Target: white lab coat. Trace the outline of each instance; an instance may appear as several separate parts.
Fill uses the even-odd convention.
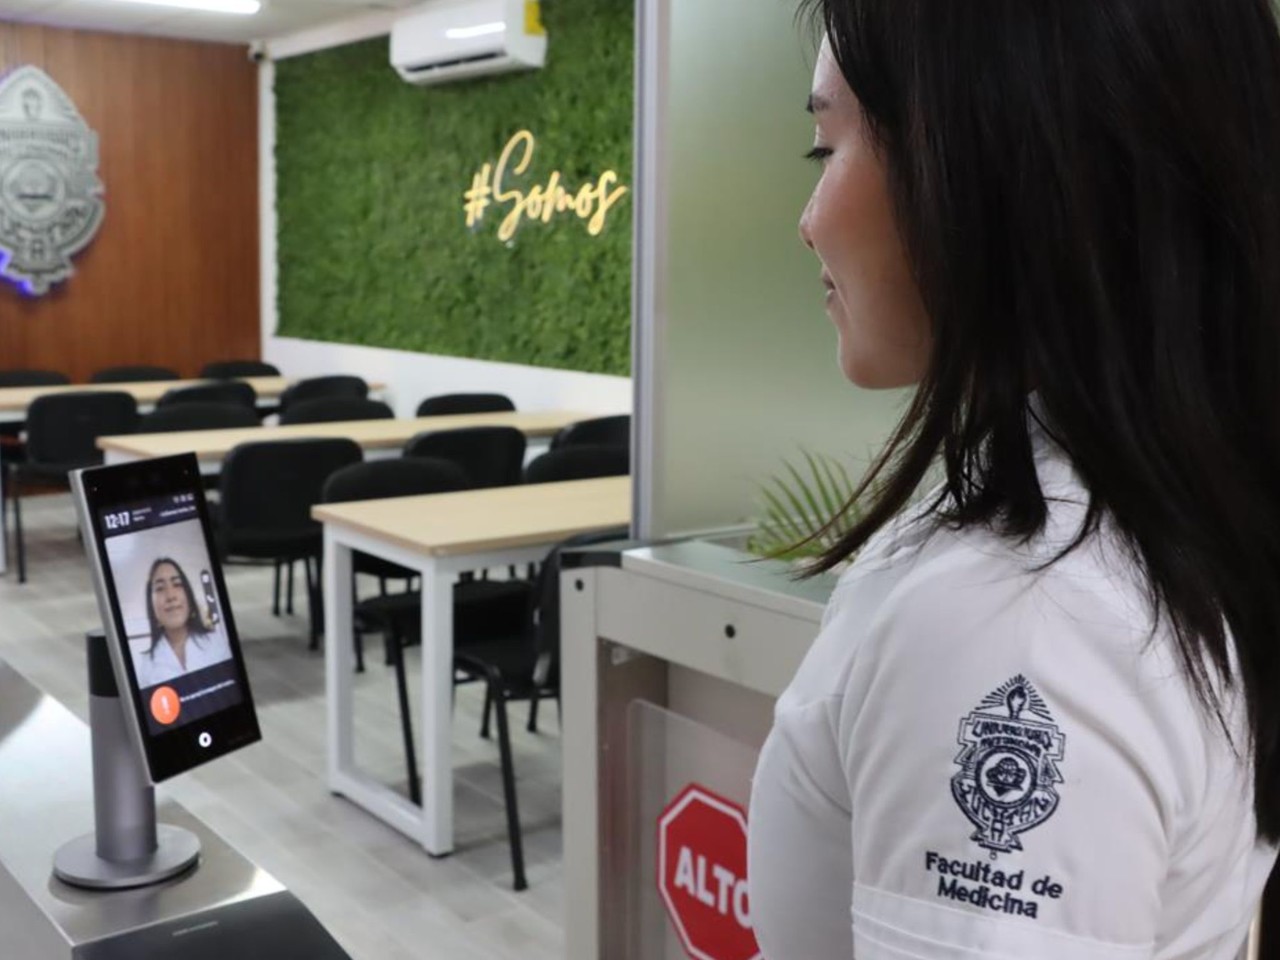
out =
[[[134,663],[140,689],[145,689],[183,675],[229,660],[232,656],[228,639],[220,623],[204,635],[189,636],[185,651],[187,667],[182,666],[168,641],[162,638],[150,653],[143,651],[134,654]]]
[[[775,725],[761,753],[750,806],[749,869],[752,919],[765,960],[1230,960],[1238,951],[1277,851],[1256,840],[1251,765],[1235,753],[1216,721],[1196,705],[1165,628],[1152,635],[1140,579],[1106,527],[1065,559],[1037,572],[1079,530],[1087,494],[1063,452],[1036,430],[1037,467],[1052,512],[1044,537],[1021,548],[989,532],[936,530],[908,515],[878,534],[840,580],[813,648],[776,706]],[[1238,744],[1248,743],[1239,702],[1227,699],[1228,720]]]

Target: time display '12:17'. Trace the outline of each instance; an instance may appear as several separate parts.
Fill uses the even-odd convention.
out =
[[[130,524],[130,515],[129,511],[121,511],[119,512],[103,514],[104,525],[107,530],[119,530],[128,528]]]

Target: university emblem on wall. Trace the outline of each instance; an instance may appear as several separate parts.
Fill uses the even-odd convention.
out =
[[[974,712],[961,720],[958,739],[963,748],[955,761],[962,769],[952,777],[952,793],[961,810],[978,829],[970,838],[995,855],[1023,849],[1018,835],[1037,826],[1052,816],[1060,800],[1055,785],[1064,781],[1056,764],[1064,758],[1065,736],[1054,723],[1046,703],[1029,681],[1019,674],[985,697]]]
[[[35,66],[22,66],[0,79],[0,276],[18,283],[28,294],[41,295],[74,272],[70,258],[91,243],[104,216],[103,185],[97,174],[98,142],[70,99],[51,78]]]

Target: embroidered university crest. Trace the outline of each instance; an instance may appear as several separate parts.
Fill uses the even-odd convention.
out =
[[[992,852],[992,859],[999,853],[1023,849],[1018,835],[1039,825],[1054,813],[1060,798],[1054,786],[1063,780],[1055,762],[1063,759],[1065,737],[1054,723],[1047,706],[1030,682],[1019,674],[983,699],[976,710],[961,721],[958,739],[963,748],[955,761],[962,768],[951,780],[953,796],[969,820],[979,829],[970,838]]]
[[[97,175],[98,140],[62,89],[40,69],[25,65],[0,80],[0,275],[21,284],[29,294],[45,294],[53,283],[66,279],[74,272],[69,257],[83,249],[95,236],[104,215],[103,185]]]

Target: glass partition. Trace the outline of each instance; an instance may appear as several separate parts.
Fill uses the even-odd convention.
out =
[[[906,397],[899,393],[873,393],[850,386],[838,370],[835,333],[824,312],[819,263],[798,239],[797,222],[819,170],[801,158],[813,143],[812,121],[805,111],[816,45],[810,30],[796,23],[797,0],[701,0],[695,3],[654,0],[640,4],[638,94],[635,321],[637,532],[644,537],[681,536],[747,523],[757,506],[758,486],[803,448],[842,459],[857,477],[888,434]]]

